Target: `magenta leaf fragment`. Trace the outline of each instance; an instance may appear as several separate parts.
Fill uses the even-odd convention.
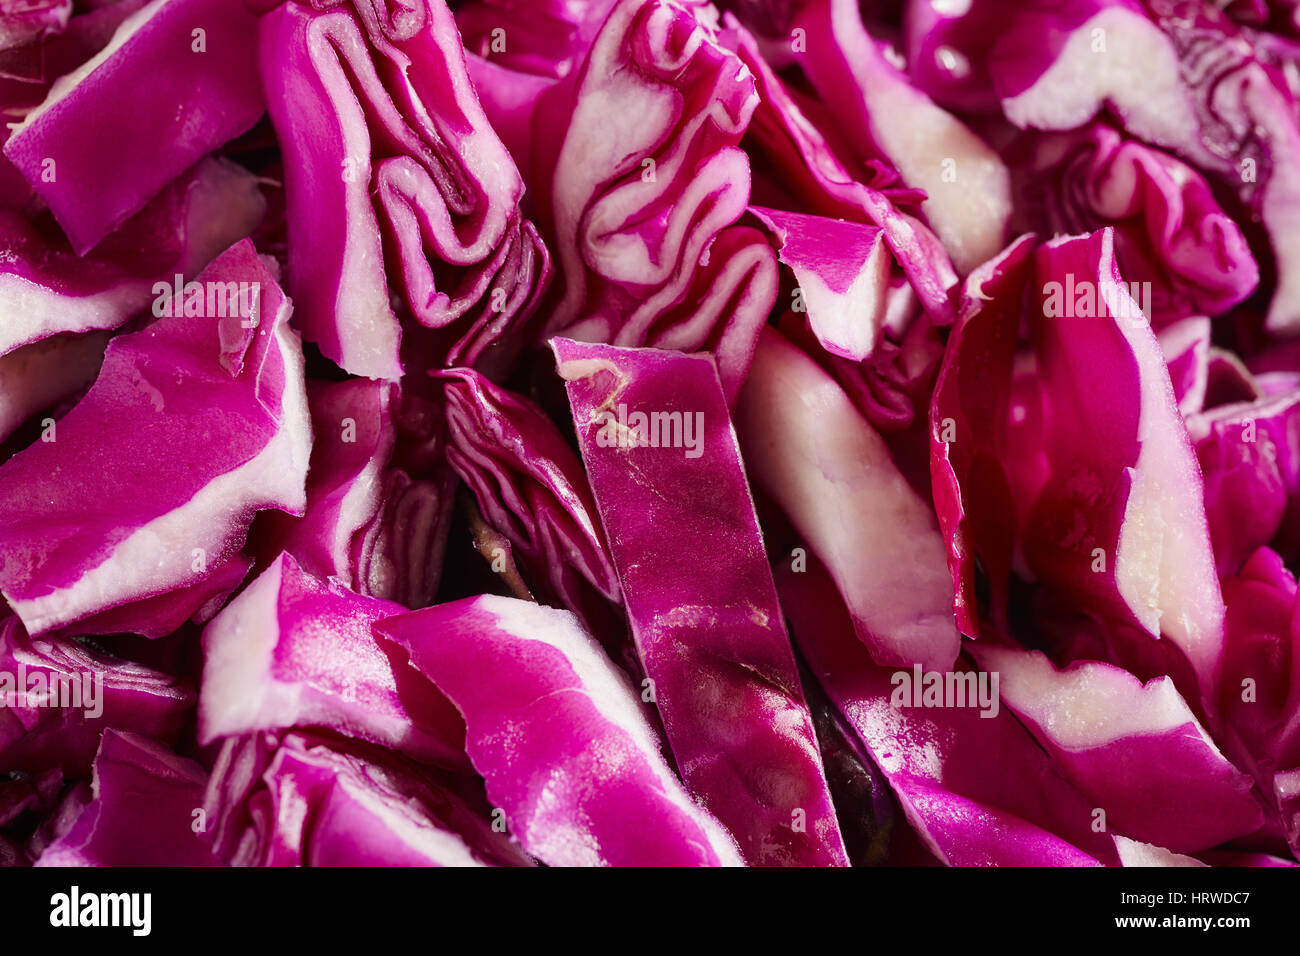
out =
[[[1170,150],[1214,179],[1264,225],[1275,262],[1276,280],[1266,322],[1274,332],[1292,334],[1300,324],[1300,244],[1295,243],[1295,210],[1300,209],[1300,180],[1290,159],[1300,147],[1300,129],[1294,95],[1276,68],[1263,60],[1244,34],[1215,4],[1162,0],[1100,0],[1063,4],[1048,0],[1037,0],[1018,6],[998,37],[988,64],[1007,119],[1021,127],[1061,131],[1082,126],[1105,108],[1130,136]],[[1106,40],[1095,49],[1098,35]]]
[[[240,4],[214,0],[154,0],[121,23],[109,44],[52,87],[44,102],[29,113],[5,145],[5,153],[53,212],[78,254],[84,254],[199,158],[249,129],[265,110],[250,37],[256,29],[256,18]]]
[[[354,549],[384,507],[385,476],[397,441],[393,422],[394,388],[390,383],[351,379],[340,382],[307,381],[307,395],[313,430],[312,463],[307,473],[305,513],[300,517],[278,514],[268,516],[274,528],[266,537],[292,556],[306,571],[322,578],[340,577],[355,590],[364,592],[358,579]]]
[[[155,741],[133,734],[106,729],[94,763],[91,799],[64,834],[44,849],[36,866],[210,866],[219,864],[196,824],[208,775],[195,761],[180,757]]]
[[[774,303],[777,281],[775,255],[759,231],[733,225],[749,204],[750,164],[738,145],[758,101],[752,75],[733,53],[721,46],[706,8],[663,0],[620,0],[606,19],[571,85],[569,120],[554,165],[547,195],[560,290],[546,321],[545,333],[619,345],[714,351],[727,395],[733,396],[744,377],[758,332]]]
[[[0,333],[0,355],[60,333],[77,333],[118,328],[175,288],[177,274],[182,285],[233,243],[249,235],[263,216],[266,204],[252,175],[231,163],[206,157],[167,186],[150,203],[98,246],[91,257],[82,258],[47,240],[16,213],[0,212],[0,246],[4,252],[0,273],[0,305],[5,309],[6,320]]]
[[[1040,308],[1030,311],[1043,405],[1042,437],[1051,475],[1034,504],[1024,533],[1026,558],[1036,574],[1088,608],[1140,626],[1152,638],[1166,637],[1191,663],[1205,698],[1213,700],[1223,645],[1223,606],[1206,522],[1202,479],[1175,398],[1164,356],[1145,316],[1116,267],[1110,228],[1086,236],[1054,240],[1039,248],[1036,261]]]
[[[711,358],[650,349],[626,349],[553,339],[559,377],[565,380],[582,453],[619,577],[635,640],[678,766],[689,789],[733,832],[750,864],[843,864],[846,857],[779,605],[722,386]],[[702,574],[695,555],[708,555],[726,574]]]
[[[482,595],[386,619],[377,625],[378,632],[408,649],[412,664],[455,703],[466,719],[468,756],[486,781],[489,799],[503,811],[512,833],[528,853],[551,866],[596,865],[742,865],[732,837],[686,793],[659,753],[659,742],[642,710],[637,692],[569,613],[510,598]]]
[[[892,787],[911,825],[931,851],[947,865],[1097,865],[1114,863],[1114,851],[1107,833],[1094,832],[1092,806],[1066,779],[1011,712],[1000,707],[997,682],[963,662],[936,670],[917,667],[897,671],[875,664],[854,634],[853,624],[824,567],[810,559],[805,569],[781,568],[778,583],[794,637],[810,669]],[[932,698],[922,689],[930,682],[941,692]],[[942,693],[947,686],[955,693],[950,699]]]
[[[308,574],[289,556],[283,553],[206,627],[203,639],[205,663],[199,710],[199,741],[205,745],[216,738],[308,726],[324,727],[452,767],[463,766],[464,729],[458,714],[447,700],[409,669],[403,652],[371,634],[371,625],[405,609],[401,605],[355,594],[334,581],[322,581]]]
[[[113,655],[92,644],[60,636],[29,637],[16,617],[10,616],[0,623],[0,740],[0,769],[36,772],[59,766],[71,778],[88,772],[106,727],[141,734],[166,742],[176,741],[196,701],[195,689],[177,677]]]
[[[314,441],[306,485],[306,509],[300,517],[275,512],[266,516],[260,541],[264,560],[271,560],[283,550],[291,554],[307,571],[322,578],[338,577],[357,593],[419,608],[433,602],[441,576],[455,477],[446,461],[439,413],[422,405],[419,414],[407,415],[402,392],[392,383],[353,378],[340,382],[307,381],[308,399]]]
[[[928,226],[900,206],[916,204],[925,198],[924,191],[899,189],[896,172],[882,172],[878,165],[854,178],[818,129],[805,115],[761,53],[757,41],[728,13],[720,39],[735,51],[754,76],[760,96],[749,130],[756,148],[780,175],[782,185],[802,207],[821,215],[871,223],[884,230],[884,238],[927,312],[940,322],[950,321],[953,312],[947,295],[959,280],[949,254]]]
[[[207,836],[213,853],[229,866],[441,866],[530,865],[527,859],[459,796],[422,771],[385,753],[353,748],[327,738],[296,732],[284,735],[258,734],[227,738],[216,759],[206,791],[199,800],[208,820]]]
[[[958,317],[948,338],[943,363],[932,396],[930,411],[930,469],[934,502],[947,549],[949,567],[953,580],[956,623],[962,633],[977,638],[981,632],[976,570],[978,566],[989,588],[989,607],[984,609],[998,628],[1007,627],[1008,586],[1016,534],[1016,511],[1006,467],[1011,439],[1009,432],[1017,329],[1030,267],[1031,238],[1023,237],[967,277]]]
[[[270,507],[301,514],[310,438],[298,337],[287,326],[290,304],[246,240],[224,253],[167,310],[175,312],[140,331],[113,339],[94,387],[54,428],[50,440],[38,441],[0,466],[0,590],[33,635],[101,611],[202,583],[239,550],[255,511]]]
[[[750,473],[756,485],[778,504],[811,550],[825,563],[850,608],[858,635],[880,664],[907,666],[918,662],[928,669],[949,668],[958,655],[960,638],[953,619],[953,583],[946,566],[945,547],[931,506],[910,486],[894,464],[889,448],[830,375],[773,329],[763,330],[754,366],[737,405],[736,428]]]
[[[884,330],[889,304],[890,257],[881,229],[867,225],[752,206],[749,210],[773,231],[778,240],[780,261],[792,268],[814,333],[829,353],[860,362],[873,352]]]
[[[1164,355],[1179,410],[1186,418],[1204,409],[1210,382],[1211,356],[1211,321],[1203,316],[1179,320],[1161,329],[1157,337]]]
[[[1216,558],[1221,574],[1235,574],[1256,549],[1273,543],[1291,557],[1300,545],[1300,388],[1293,388],[1252,400],[1222,404],[1187,418],[1187,423],[1205,483],[1206,511]]]
[[[1252,779],[1228,762],[1166,676],[1144,684],[1122,668],[1102,662],[1080,661],[1057,671],[1044,654],[982,643],[971,650],[983,670],[999,673],[1001,696],[1079,790],[1106,812],[1107,826],[1132,838],[1183,853],[1193,853],[1254,832],[1263,822],[1263,814],[1251,794]]]
[[[1011,208],[1009,174],[1000,157],[957,119],[912,85],[904,73],[892,65],[863,25],[855,0],[811,0],[801,5],[794,24],[806,37],[795,58],[828,107],[839,117],[850,146],[859,157],[881,156],[897,169],[909,184],[924,190],[927,197],[920,207],[959,271],[966,273],[1002,248]]]
[[[554,596],[562,605],[579,613],[596,597],[617,603],[620,599],[619,586],[592,493],[580,461],[551,420],[537,406],[468,369],[449,369],[442,373],[449,428],[448,461],[472,492],[485,521],[507,538],[516,559],[528,565],[533,588],[545,598]]]
[[[1076,131],[1044,135],[1034,140],[1023,168],[1016,168],[1025,208],[1033,212],[1032,227],[1044,234],[1091,232],[1108,224],[1114,227],[1116,258],[1127,281],[1150,283],[1151,318],[1158,324],[1193,315],[1223,313],[1250,295],[1259,283],[1259,270],[1240,227],[1220,207],[1204,178],[1193,168],[1166,153],[1128,138],[1112,127],[1098,121]]]
[[[260,60],[271,116],[284,144],[290,247],[291,292],[298,301],[304,335],[348,372],[373,378],[398,379],[402,373],[400,320],[390,301],[390,281],[417,323],[436,330],[456,326],[439,348],[450,364],[472,364],[486,348],[534,308],[549,274],[549,260],[535,229],[518,212],[523,186],[511,157],[488,124],[466,73],[463,51],[449,9],[439,0],[404,8],[411,16],[384,24],[373,5],[319,4],[320,10],[289,2],[262,17]]]

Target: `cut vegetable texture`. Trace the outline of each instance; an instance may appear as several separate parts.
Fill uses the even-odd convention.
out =
[[[1127,281],[1149,283],[1152,320],[1158,324],[1193,315],[1223,313],[1249,296],[1259,283],[1259,269],[1240,227],[1221,209],[1204,178],[1192,168],[1161,151],[1132,140],[1106,124],[1097,121],[1080,130],[1034,138],[1024,169],[1018,169],[1023,206],[1032,214],[1032,226],[1046,235],[1089,232],[1107,225],[1114,225],[1117,260]]]
[[[31,225],[14,213],[0,212],[0,248],[4,252],[0,272],[0,308],[7,319],[0,328],[0,354],[60,333],[77,333],[118,328],[158,299],[158,283],[171,288],[177,274],[188,280],[233,243],[249,235],[263,216],[266,204],[252,175],[232,163],[206,158],[173,182],[85,259],[41,236]]]
[[[452,363],[471,363],[512,324],[530,312],[549,272],[545,252],[531,224],[522,221],[517,207],[524,188],[513,162],[483,115],[465,69],[464,54],[449,11],[441,0],[423,0],[387,22],[372,4],[334,4],[320,11],[290,1],[267,14],[261,20],[261,68],[272,118],[284,145],[288,196],[289,270],[305,336],[349,373],[394,380],[402,375],[400,322],[390,303],[389,282],[401,289],[412,316],[424,326],[441,329],[468,315],[440,348]]]
[[[809,547],[825,562],[850,608],[859,638],[881,665],[909,666],[918,662],[927,670],[948,669],[958,656],[960,638],[953,620],[953,583],[946,566],[945,547],[930,506],[908,485],[882,439],[824,370],[772,329],[764,329],[749,378],[737,404],[736,426],[753,481],[780,506]]]
[[[812,558],[803,571],[782,566],[777,579],[794,638],[809,668],[843,715],[863,747],[887,777],[917,835],[940,860],[949,865],[1097,865],[1116,861],[1109,836],[1093,831],[1092,805],[1069,783],[1009,710],[990,711],[997,701],[997,685],[988,681],[984,698],[967,695],[964,706],[908,707],[912,695],[902,694],[898,674],[911,678],[911,671],[895,672],[875,664],[855,637],[853,624],[825,569]],[[963,664],[953,673],[975,673]]]
[[[1300,130],[1294,97],[1279,71],[1260,59],[1246,35],[1215,4],[1172,0],[1099,0],[1062,4],[1047,0],[1017,5],[1013,18],[999,36],[989,65],[1007,118],[1021,127],[1060,130],[1081,126],[1104,108],[1118,118],[1127,132],[1138,138],[1170,149],[1214,177],[1262,221],[1268,233],[1278,275],[1268,312],[1268,328],[1292,335],[1300,326],[1300,243],[1296,239],[1300,215]]]
[[[1007,627],[1008,587],[1015,538],[1016,510],[1004,463],[1008,459],[1011,394],[1016,336],[1031,264],[1032,238],[1023,236],[1002,253],[968,275],[958,318],[950,334],[930,408],[930,467],[934,502],[947,547],[949,568],[953,579],[955,621],[963,634],[979,637],[981,610],[990,615],[996,627]],[[989,607],[981,609],[977,597],[976,566],[980,567],[989,585]]]
[[[374,637],[370,626],[388,616],[406,611],[400,605],[358,595],[333,582],[323,582],[305,573],[291,557],[282,554],[208,625],[203,636],[205,664],[199,714],[199,740],[204,745],[217,738],[303,726],[325,727],[454,767],[464,764],[464,727],[452,704],[409,669],[402,651]]]
[[[881,229],[872,226],[751,206],[751,212],[773,231],[780,245],[779,259],[793,270],[814,334],[829,352],[858,362],[871,355],[883,332],[888,307],[890,256]]]
[[[311,465],[307,474],[305,514],[300,518],[272,514],[276,532],[269,536],[309,572],[323,578],[339,577],[359,591],[356,551],[366,529],[383,507],[384,477],[397,439],[393,422],[394,387],[388,383],[353,378],[342,382],[308,382],[307,391],[314,436]]]
[[[558,372],[566,382],[579,442],[619,577],[635,640],[678,766],[689,789],[732,831],[751,865],[844,864],[846,857],[772,579],[721,383],[711,358],[650,349],[625,349],[553,339]],[[702,573],[698,556],[705,555],[725,574]]]
[[[732,48],[754,76],[760,96],[748,133],[759,153],[780,172],[782,187],[818,214],[872,223],[884,230],[884,239],[927,311],[938,321],[950,321],[953,315],[947,293],[958,281],[949,253],[926,225],[898,207],[905,202],[915,204],[926,197],[921,190],[908,190],[877,163],[869,183],[852,177],[817,127],[809,121],[760,52],[757,41],[728,13],[720,39]]]
[[[604,23],[573,83],[571,115],[555,164],[548,197],[562,294],[547,318],[546,333],[619,345],[714,351],[727,394],[734,395],[747,369],[757,333],[769,314],[776,295],[775,256],[759,231],[732,225],[748,206],[750,177],[747,156],[737,146],[758,101],[753,79],[739,59],[718,44],[705,7],[660,0],[620,0]]]
[[[219,863],[194,825],[196,808],[200,807],[208,775],[198,763],[179,756],[150,738],[108,729],[104,733],[93,767],[93,797],[75,818],[66,832],[48,846],[37,861],[38,866],[72,867],[89,866],[213,866]]]
[[[1196,852],[1253,832],[1263,823],[1263,814],[1251,794],[1252,779],[1228,762],[1194,716],[1167,676],[1145,684],[1123,669],[1102,662],[1080,661],[1059,672],[1044,654],[982,643],[971,650],[983,669],[999,673],[1002,698],[1080,790],[1106,813],[1107,826],[1132,838],[1184,853]]]
[[[640,697],[569,613],[514,599],[483,595],[386,619],[377,625],[378,632],[408,649],[412,663],[459,707],[468,726],[468,756],[486,781],[489,799],[502,810],[513,835],[530,854],[551,866],[596,865],[741,865],[732,837],[687,795],[659,753],[659,742],[643,712]]]
[[[0,625],[0,672],[9,686],[0,688],[0,771],[34,774],[57,766],[71,779],[88,773],[105,727],[134,732],[168,743],[176,741],[196,702],[195,688],[175,676],[106,653],[65,637],[29,637],[16,617],[8,616]]]
[[[1011,209],[1008,171],[999,156],[960,122],[911,85],[906,76],[892,65],[863,26],[855,0],[811,0],[803,5],[794,23],[807,36],[796,59],[825,102],[842,119],[844,133],[860,157],[867,158],[883,153],[909,184],[925,190],[927,198],[920,207],[961,273],[967,272],[997,252],[1002,246]]]
[[[88,394],[56,424],[53,440],[36,442],[0,466],[0,590],[31,633],[37,634],[99,612],[201,583],[238,552],[255,511],[270,507],[301,513],[310,440],[299,341],[287,324],[291,306],[247,240],[221,255],[175,305],[175,314],[110,343],[100,374]]]
[[[446,866],[529,865],[527,860],[459,798],[407,764],[368,750],[353,750],[336,741],[299,732],[284,735],[258,734],[228,738],[220,751],[201,802],[208,820],[207,837],[217,858],[231,866]]]
[[[1055,240],[1038,249],[1037,267],[1041,307],[1031,315],[1043,400],[1043,437],[1052,474],[1034,506],[1025,532],[1027,561],[1037,574],[1087,607],[1138,623],[1153,638],[1168,638],[1192,664],[1206,698],[1213,700],[1223,643],[1223,607],[1205,515],[1202,480],[1174,395],[1164,357],[1147,319],[1121,279],[1114,258],[1112,234],[1108,228],[1088,236]]]
[[[264,111],[254,49],[248,39],[256,32],[256,18],[240,4],[217,0],[154,0],[123,22],[106,47],[52,87],[45,101],[24,118],[3,150],[53,212],[78,254],[84,254],[146,203],[170,181],[209,152],[249,129]]]
[[[450,434],[447,458],[473,494],[486,522],[505,536],[532,570],[533,584],[579,613],[592,592],[612,602],[620,599],[619,586],[583,466],[552,421],[537,407],[468,369],[453,369],[442,373]]]

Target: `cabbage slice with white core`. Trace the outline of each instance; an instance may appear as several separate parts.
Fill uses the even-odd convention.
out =
[[[199,740],[204,745],[222,737],[302,726],[324,726],[450,767],[464,767],[464,727],[452,704],[409,668],[403,652],[372,635],[371,625],[404,609],[401,605],[356,594],[333,581],[322,581],[307,573],[288,554],[282,554],[205,628],[203,640],[205,662],[199,709]]]
[[[841,129],[864,160],[880,151],[892,162],[908,185],[923,189],[928,196],[920,208],[963,275],[998,252],[1004,242],[1011,211],[1010,177],[1001,157],[966,126],[915,87],[889,60],[862,24],[856,0],[812,0],[804,6],[795,22],[806,32],[806,51],[797,56],[799,63],[827,105],[841,117]]]
[[[661,755],[659,741],[643,711],[640,696],[570,613],[511,598],[482,595],[385,619],[375,629],[409,650],[412,665],[452,700],[466,719],[468,756],[486,782],[489,800],[503,811],[511,833],[530,854],[551,866],[609,865],[742,865],[732,837],[686,793]]]
[[[780,246],[778,259],[793,270],[813,332],[829,352],[858,362],[870,356],[883,334],[889,301],[891,257],[881,228],[869,225],[751,206],[749,210],[774,232]]]
[[[226,315],[175,315],[111,341],[97,380],[85,397],[55,425],[50,440],[39,440],[0,466],[0,590],[31,633],[37,634],[100,612],[201,582],[239,551],[255,512],[266,507],[301,513],[311,438],[303,380],[303,360],[298,337],[287,325],[291,306],[247,239],[224,253],[200,276],[198,312],[213,306]]]
[[[953,581],[948,571],[945,545],[932,508],[907,482],[894,463],[889,448],[827,372],[772,329],[763,330],[753,366],[737,406],[736,425],[750,476],[782,509],[808,546],[825,562],[851,612],[858,635],[879,664],[944,669],[950,668],[958,655],[960,639],[953,616]]]
[[[1124,669],[1098,661],[1080,661],[1058,671],[1043,653],[983,643],[972,646],[971,652],[984,670],[998,673],[1001,696],[1072,781],[1107,814],[1107,826],[1133,838],[1181,852],[1196,852],[1251,833],[1263,823],[1262,811],[1251,794],[1252,780],[1228,762],[1166,676],[1145,684]]]
[[[1137,622],[1154,638],[1167,637],[1194,668],[1205,702],[1213,701],[1222,654],[1224,609],[1206,521],[1202,478],[1174,394],[1165,357],[1144,313],[1122,280],[1114,259],[1112,230],[1107,228],[1086,236],[1059,238],[1037,250],[1038,309],[1030,315],[1043,399],[1043,438],[1052,475],[1036,502],[1025,529],[1027,559],[1036,574],[1063,592],[1094,603],[1092,609]]]

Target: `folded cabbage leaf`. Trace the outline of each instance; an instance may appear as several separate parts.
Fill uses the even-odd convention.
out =
[[[451,767],[465,766],[463,722],[451,703],[410,669],[401,650],[373,636],[370,626],[386,617],[407,610],[400,605],[355,594],[334,581],[322,581],[305,572],[288,554],[282,554],[209,623],[203,634],[204,668],[199,710],[199,742],[204,746],[217,738],[309,726],[324,727]]]

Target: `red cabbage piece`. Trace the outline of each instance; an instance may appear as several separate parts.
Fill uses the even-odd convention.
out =
[[[1208,865],[1193,857],[1171,851],[1166,848],[1130,839],[1117,834],[1115,838],[1116,850],[1119,856],[1121,866],[1128,867],[1199,867]]]
[[[783,188],[795,198],[801,209],[827,216],[871,223],[883,229],[886,243],[927,312],[938,322],[952,321],[952,309],[947,295],[958,279],[952,263],[940,240],[918,218],[899,207],[918,204],[926,195],[921,191],[899,189],[896,175],[877,164],[855,179],[832,150],[822,132],[807,118],[760,52],[757,41],[728,13],[719,39],[732,49],[754,76],[760,99],[749,128],[746,146],[770,163]]]
[[[1264,545],[1275,544],[1291,556],[1300,542],[1300,388],[1291,390],[1249,401],[1224,404],[1188,418],[1187,424],[1205,482],[1207,516],[1220,574],[1235,574],[1249,556]]]
[[[97,247],[93,256],[84,259],[42,237],[32,225],[14,213],[0,212],[0,248],[4,251],[0,270],[0,304],[8,317],[0,332],[0,354],[53,335],[117,328],[159,300],[160,291],[173,289],[176,274],[190,280],[218,254],[253,231],[267,207],[253,175],[232,163],[207,157],[170,184],[141,211]]]
[[[1012,713],[998,706],[997,685],[988,679],[986,699],[978,699],[976,672],[963,661],[955,668],[920,671],[946,684],[949,675],[971,675],[961,679],[971,692],[962,706],[946,706],[941,695],[936,706],[914,706],[925,701],[914,670],[894,671],[875,664],[855,636],[853,623],[829,576],[814,558],[801,571],[785,565],[778,573],[778,584],[794,637],[810,669],[893,789],[909,822],[931,852],[948,865],[1095,865],[1114,863],[1115,853],[1107,832],[1094,830],[1093,807],[1062,775]]]
[[[1091,232],[1106,225],[1114,226],[1116,257],[1126,281],[1149,283],[1150,316],[1157,324],[1193,315],[1223,313],[1250,295],[1259,283],[1259,270],[1240,227],[1221,209],[1204,178],[1191,167],[1164,152],[1132,140],[1107,124],[1096,122],[1076,131],[1038,136],[1024,149],[1029,155],[1016,170],[1023,206],[1030,213],[1029,226],[1045,234]]]
[[[410,669],[402,651],[374,637],[371,625],[405,609],[401,605],[355,594],[334,581],[322,581],[306,573],[288,554],[282,554],[208,625],[203,635],[204,669],[199,711],[199,741],[205,745],[217,738],[305,726],[325,727],[452,767],[464,765],[464,727],[457,711],[445,698]]]
[[[356,590],[363,591],[356,574],[353,547],[383,508],[384,477],[396,445],[393,385],[356,378],[340,382],[307,381],[307,393],[314,438],[311,462],[306,481],[306,508],[302,518],[270,514],[275,527],[267,536],[308,571],[322,578],[339,577]]]
[[[554,339],[559,376],[565,380],[580,445],[619,577],[635,641],[679,768],[688,787],[735,835],[748,862],[755,865],[844,864],[846,857],[764,549],[762,537],[723,390],[711,358],[650,349],[626,349]],[[726,575],[702,575],[694,556],[703,552],[719,562]]]
[[[176,314],[111,342],[95,386],[49,433],[0,466],[0,590],[33,635],[123,605],[202,583],[239,550],[255,511],[270,507],[301,513],[310,440],[298,337],[287,326],[290,304],[247,240],[225,252],[168,309]]]
[[[323,578],[336,577],[360,594],[418,607],[432,603],[441,576],[455,477],[445,459],[440,429],[424,411],[413,419],[405,410],[402,393],[391,383],[351,379],[340,382],[307,382],[314,440],[307,480],[305,514],[300,518],[275,513],[268,515],[262,540],[267,561],[284,549],[311,573]],[[412,444],[426,447],[414,456],[406,452]]]
[[[92,783],[93,796],[65,833],[45,848],[34,865],[42,867],[112,866],[210,866],[219,864],[203,837],[202,804],[207,775],[196,762],[177,755],[155,741],[141,736],[109,729],[105,731],[94,764]]]
[[[749,163],[738,144],[758,101],[753,78],[736,56],[720,45],[707,8],[659,0],[620,0],[604,23],[570,88],[568,118],[546,196],[561,289],[547,319],[545,333],[618,345],[714,351],[727,394],[733,397],[745,375],[757,334],[776,300],[776,258],[760,231],[733,225],[749,203]]]
[[[57,33],[65,28],[72,12],[73,5],[72,0],[9,0],[0,7],[0,50],[10,50],[33,42],[48,34]]]
[[[1300,175],[1291,159],[1300,149],[1300,128],[1295,99],[1277,69],[1262,61],[1243,32],[1213,4],[1180,0],[1093,0],[1064,4],[1049,0],[1018,4],[996,41],[989,64],[1007,118],[1021,127],[1066,131],[1083,125],[1105,108],[1132,137],[1172,150],[1234,194],[1251,215],[1264,223],[1275,262],[1275,284],[1266,322],[1271,330],[1288,333],[1300,326],[1300,245],[1295,240],[1300,204]]]
[[[30,638],[16,617],[8,616],[0,626],[0,683],[13,685],[0,688],[0,772],[15,771],[36,772],[58,766],[71,778],[88,773],[103,731],[110,728],[133,732],[169,742],[177,739],[196,700],[195,689],[177,677],[116,656],[93,644],[59,636]]]
[[[897,169],[906,183],[927,193],[921,209],[960,272],[966,273],[1002,248],[1011,207],[1009,174],[1000,157],[965,125],[912,85],[904,73],[894,66],[863,25],[856,0],[812,0],[802,5],[794,21],[804,37],[794,56],[828,109],[838,118],[838,129],[859,157],[881,156]]]
[[[863,224],[751,206],[750,211],[772,230],[778,241],[780,261],[792,269],[814,334],[827,352],[859,362],[871,355],[883,334],[890,303],[890,256],[880,228]]]
[[[945,547],[930,504],[921,498],[899,471],[886,444],[828,373],[774,330],[766,329],[761,336],[753,368],[737,404],[736,427],[752,479],[784,512],[809,548],[825,562],[850,608],[858,635],[880,664],[907,666],[918,662],[928,669],[949,668],[958,655],[960,638],[953,621],[953,584],[945,564]]]
[[[549,260],[534,227],[520,217],[518,203],[524,187],[511,158],[483,115],[465,69],[464,54],[449,10],[441,0],[419,0],[384,22],[374,5],[319,4],[321,11],[288,2],[261,18],[261,71],[274,124],[283,144],[288,205],[290,291],[299,302],[304,335],[347,371],[372,378],[397,379],[402,373],[400,318],[390,302],[389,277],[401,292],[404,306],[420,325],[442,331],[433,363],[469,364],[534,308],[549,275]]]
[[[1144,683],[1120,667],[1101,662],[1080,661],[1058,671],[1044,654],[982,643],[971,650],[983,670],[1000,673],[1000,695],[1079,790],[1106,812],[1107,825],[1132,838],[1189,854],[1253,833],[1263,822],[1263,813],[1251,794],[1252,780],[1227,760],[1185,703],[1168,676]]]
[[[1016,536],[1016,510],[1005,462],[1009,461],[1011,392],[1018,326],[1023,309],[1025,284],[1031,272],[1032,237],[1023,237],[967,277],[958,318],[950,334],[930,407],[930,468],[934,501],[947,548],[948,565],[953,580],[956,623],[962,633],[976,638],[981,632],[976,567],[989,587],[987,612],[997,628],[1006,629],[1008,612],[1008,585]]]
[[[103,50],[54,84],[44,102],[28,113],[3,150],[53,212],[78,254],[84,254],[202,156],[251,128],[265,109],[257,73],[256,50],[248,41],[256,29],[256,18],[241,5],[218,0],[155,0],[125,19]]]
[[[529,861],[473,807],[435,779],[386,753],[352,749],[329,739],[296,732],[283,736],[260,734],[228,738],[219,753],[201,804],[206,814],[208,840],[218,858],[231,866],[437,866],[530,865]]]
[[[1203,410],[1208,392],[1211,362],[1211,323],[1206,317],[1192,317],[1175,322],[1159,330],[1158,340],[1164,353],[1178,408],[1185,418]]]
[[[969,0],[963,3],[953,3],[948,0],[906,0],[903,19],[904,47],[908,76],[914,84],[936,102],[948,109],[984,113],[997,111],[999,103],[985,56],[990,40],[1003,26],[1003,10],[995,0]]]
[[[1039,308],[1030,310],[1042,403],[1042,437],[1050,473],[1024,528],[1026,558],[1034,572],[1084,609],[1139,626],[1151,639],[1165,637],[1189,660],[1205,698],[1213,701],[1223,642],[1223,606],[1206,522],[1202,479],[1174,395],[1164,357],[1147,320],[1116,268],[1112,232],[1108,227],[1089,236],[1058,239],[1041,247],[1036,257]]]
[[[467,720],[469,757],[486,782],[489,799],[500,809],[523,849],[548,865],[741,865],[733,838],[685,792],[659,753],[659,742],[643,712],[635,690],[569,613],[514,599],[483,595],[390,618],[376,625],[379,632],[407,648],[414,666],[453,700]]]
[[[553,598],[579,614],[596,599],[620,602],[620,589],[588,480],[580,461],[551,420],[533,403],[496,385],[470,369],[452,369],[442,373],[449,428],[448,461],[472,492],[485,521],[508,539],[513,554],[528,567],[533,588],[545,599]]]
[[[1296,580],[1277,553],[1263,547],[1248,559],[1238,574],[1222,579],[1226,610],[1226,633],[1224,678],[1220,699],[1224,716],[1261,769],[1284,770],[1300,765],[1300,657],[1296,642],[1298,631]]]

